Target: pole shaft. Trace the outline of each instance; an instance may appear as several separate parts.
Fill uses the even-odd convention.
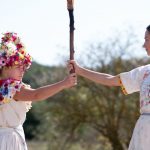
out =
[[[69,27],[70,25],[70,34],[69,32],[70,36],[69,46],[70,48],[70,60],[74,60],[74,51],[75,53],[74,48],[74,29],[75,31],[74,24],[74,16],[73,12],[74,10],[73,5],[74,1],[72,0],[67,0],[67,6],[69,14],[70,23]],[[74,68],[69,72],[71,73],[75,73],[75,69]]]

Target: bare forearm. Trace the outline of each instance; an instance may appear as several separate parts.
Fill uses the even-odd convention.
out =
[[[57,83],[45,86],[39,88],[34,91],[35,92],[35,96],[34,101],[37,101],[47,99],[47,98],[52,96],[56,94],[64,89],[65,89],[65,87],[63,83],[63,81],[59,81],[61,82],[57,82]]]
[[[18,101],[35,101],[44,100],[67,88],[69,88],[75,86],[77,82],[76,75],[74,72],[73,74],[69,74],[69,76],[68,76],[63,80],[54,84],[46,85],[48,86],[43,86],[39,88],[35,89],[29,88],[25,88],[23,85],[20,91],[15,94],[13,98]]]
[[[100,73],[93,71],[80,67],[78,70],[78,73],[79,75],[91,80],[97,83],[108,86],[119,86],[119,80],[114,79],[116,78],[116,77],[112,75],[103,73]]]
[[[65,89],[64,83],[63,82],[65,81],[59,81],[61,82],[57,82],[57,83],[45,86],[35,89],[26,89],[22,88],[20,92],[17,92],[17,94],[15,94],[14,98],[15,100],[24,101],[38,101],[47,99],[47,98],[52,96],[64,89]]]

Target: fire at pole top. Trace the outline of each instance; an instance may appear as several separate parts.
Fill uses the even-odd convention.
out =
[[[70,10],[74,8],[74,0],[67,0],[67,8]]]

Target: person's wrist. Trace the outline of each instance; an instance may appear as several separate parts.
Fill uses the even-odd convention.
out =
[[[61,90],[66,89],[67,89],[66,79],[65,79],[62,81]]]
[[[77,70],[76,68],[76,73],[80,75],[82,70],[82,67],[78,66]]]

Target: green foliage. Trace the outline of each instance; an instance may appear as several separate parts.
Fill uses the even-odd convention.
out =
[[[74,145],[84,145],[83,149],[87,150],[94,144],[99,148],[106,149],[107,146],[110,150],[112,145],[120,145],[120,147],[126,147],[128,145],[135,122],[139,114],[138,107],[138,94],[128,95],[130,96],[124,96],[121,92],[120,88],[115,88],[105,87],[92,82],[88,80],[83,78],[78,78],[78,86],[73,88],[69,90],[66,90],[50,98],[46,101],[34,103],[32,110],[28,113],[26,122],[25,123],[25,130],[27,139],[34,138],[47,141],[49,144],[49,150],[53,149],[58,150],[61,146],[61,150],[66,149],[64,150],[70,149]],[[40,66],[41,67],[38,75],[37,75],[39,64],[34,63],[34,75],[33,77],[32,68],[25,78],[28,83],[36,87],[50,83],[56,82],[59,78],[63,79],[65,73],[63,68],[55,68]],[[118,74],[123,71],[127,71],[126,64],[130,64],[130,69],[135,67],[134,63],[127,61],[119,59],[114,60],[109,64],[100,68],[95,68],[94,71],[107,72],[109,69],[109,73]],[[43,71],[48,71],[48,72],[44,74]],[[43,84],[37,82],[43,81]],[[54,77],[53,73],[55,73],[55,79]],[[62,73],[60,75],[60,69]],[[116,68],[114,70],[111,68]],[[120,150],[121,148],[116,149]]]
[[[63,67],[50,67],[41,65],[35,62],[34,61],[31,67],[26,73],[23,80],[24,83],[31,85],[32,88],[36,88],[41,86],[53,83],[61,79],[62,79],[65,74],[65,71]],[[32,139],[36,137],[39,131],[39,129],[42,123],[42,114],[45,114],[46,111],[44,110],[45,108],[46,102],[39,102],[37,103],[33,103],[33,107],[32,108],[27,114],[27,118],[25,124],[24,122],[24,127],[27,139]],[[61,76],[59,76],[55,74],[59,74]]]
[[[139,95],[137,94],[128,95],[128,96],[123,95],[119,87],[105,87],[83,78],[79,77],[77,87],[66,90],[42,102],[34,103],[32,110],[28,114],[27,120],[25,124],[25,130],[27,138],[32,138],[42,140],[48,142],[48,150],[92,150],[96,150],[100,149],[107,150],[123,150],[127,148],[129,143],[134,126],[139,114]],[[127,43],[122,46],[116,44],[114,40],[107,46],[100,43],[96,47],[92,46],[86,59],[90,64],[88,68],[97,71],[116,75],[122,72],[128,71],[140,65],[149,63],[146,59],[144,60],[133,58],[129,60],[130,57],[124,57],[124,52],[122,52],[122,48],[126,49],[130,49],[130,43],[127,39]],[[23,81],[29,84],[34,88],[44,85],[53,83],[63,79],[66,73],[64,67],[60,66],[54,67],[43,66],[34,62],[31,69],[26,75]],[[115,47],[116,53],[111,53],[112,47]]]

